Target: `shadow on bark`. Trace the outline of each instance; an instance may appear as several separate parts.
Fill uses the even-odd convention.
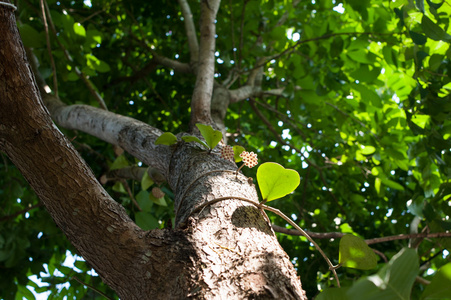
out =
[[[255,228],[269,235],[272,235],[271,227],[269,226],[259,210],[255,207],[251,206],[241,206],[234,211],[232,215],[231,221],[234,226],[244,228]]]

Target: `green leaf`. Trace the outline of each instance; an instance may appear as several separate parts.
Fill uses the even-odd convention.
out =
[[[112,189],[113,189],[113,191],[119,192],[125,194],[127,194],[127,192],[124,187],[122,183],[120,182],[116,182]]]
[[[427,41],[427,37],[422,34],[417,33],[413,31],[409,31],[411,39],[412,39],[415,44],[420,45],[424,45]]]
[[[210,126],[198,123],[195,125],[197,126],[209,147],[209,149],[213,149],[221,140],[222,138],[222,134],[219,130],[215,130]]]
[[[398,190],[404,191],[404,187],[398,183],[389,179],[385,178],[381,178],[381,182],[385,185],[391,188]]]
[[[87,63],[88,67],[92,69],[102,73],[109,72],[110,70],[110,68],[108,64],[94,56],[90,54],[88,54],[86,55]]]
[[[169,146],[174,144],[177,143],[177,139],[175,135],[169,132],[165,132],[156,139],[155,144],[156,145],[167,145]]]
[[[141,186],[142,190],[146,190],[151,186],[155,183],[154,182],[150,177],[148,173],[149,169],[149,167],[144,174],[141,180]]]
[[[22,41],[26,47],[35,48],[40,48],[45,46],[45,39],[42,38],[41,34],[28,24],[19,24],[18,26]]]
[[[135,221],[138,226],[142,229],[144,230],[148,230],[155,229],[159,227],[158,220],[151,214],[147,212],[139,212],[135,213]]]
[[[423,15],[421,23],[422,27],[423,30],[426,35],[427,36],[433,40],[438,41],[442,40],[445,41],[451,41],[451,36],[445,32],[442,28],[425,15]]]
[[[234,157],[235,162],[239,162],[242,161],[242,157],[240,157],[240,155],[244,150],[245,152],[245,148],[241,146],[237,145],[235,145],[234,147],[233,145]]]
[[[410,296],[412,287],[419,270],[419,266],[417,254],[413,249],[404,248],[399,252],[376,274],[359,280],[348,290],[347,294],[350,300],[359,300],[363,299],[367,300],[394,299],[411,299]]]
[[[183,141],[188,142],[196,142],[208,149],[210,149],[208,145],[195,136],[183,136],[182,139]]]
[[[261,194],[265,202],[280,198],[294,191],[300,183],[300,177],[297,171],[290,169],[286,169],[281,165],[276,163],[268,162],[260,165],[257,171],[257,175],[256,175]]]
[[[361,153],[364,155],[369,155],[373,154],[376,150],[376,148],[372,146],[363,146],[362,150],[361,148]]]
[[[18,285],[18,290],[17,294],[16,293],[16,299],[22,299],[24,298],[28,300],[34,300],[36,299],[34,295],[26,286]],[[17,297],[18,296],[20,297],[17,298]]]
[[[160,198],[156,198],[151,192],[149,195],[149,199],[154,203],[161,206],[167,206],[167,203],[164,197]]]
[[[129,163],[124,154],[123,154],[119,156],[118,156],[110,167],[110,170],[121,169],[125,167],[129,166]]]
[[[153,205],[153,203],[154,202],[150,201],[150,194],[149,192],[145,190],[141,190],[135,197],[136,200],[139,205],[143,212],[144,211],[150,212]]]
[[[86,35],[86,31],[84,27],[79,23],[74,23],[73,28],[73,29],[75,33],[76,34],[80,36],[85,37]]]
[[[349,234],[344,236],[340,239],[339,250],[339,262],[342,266],[356,269],[367,270],[375,268],[377,265],[377,258],[372,249],[368,247],[364,240],[354,235]]]
[[[422,295],[420,299],[450,299],[451,291],[451,263],[448,263],[440,268],[438,272],[433,276],[431,283],[427,286]]]
[[[316,300],[348,300],[348,298],[346,294],[349,288],[347,287],[345,288],[327,288],[322,291],[315,299]]]

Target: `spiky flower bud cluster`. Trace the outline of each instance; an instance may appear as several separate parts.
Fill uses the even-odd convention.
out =
[[[240,156],[243,160],[244,164],[248,167],[251,168],[257,165],[258,163],[257,154],[253,152],[251,152],[243,151],[240,155]]]
[[[233,147],[228,145],[222,147],[221,152],[221,158],[234,162],[234,154]]]

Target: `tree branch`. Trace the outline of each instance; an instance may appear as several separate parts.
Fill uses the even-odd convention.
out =
[[[188,43],[190,50],[190,63],[195,69],[199,58],[199,46],[198,42],[192,14],[190,7],[187,0],[178,0],[180,6],[184,17],[184,21],[186,33],[188,39]]]
[[[428,238],[451,238],[451,233],[447,232],[440,232],[438,233],[427,233],[407,234],[403,234],[391,236],[377,238],[371,239],[366,239],[365,241],[368,245],[398,240],[404,240],[414,238],[421,238],[419,237]],[[323,239],[340,238],[346,234],[344,233],[337,232],[323,233],[319,233],[307,231],[309,235],[313,238]],[[298,230],[294,229],[290,229],[279,226],[273,224],[272,227],[276,232],[292,235],[298,236],[302,235]]]
[[[97,108],[86,105],[65,105],[60,100],[49,94],[43,94],[43,99],[54,120],[61,126],[68,129],[79,130],[87,133],[111,144],[119,146],[132,155],[146,164],[155,168],[166,176],[168,171],[168,167],[171,151],[166,150],[162,151],[162,146],[157,146],[153,143],[163,132],[143,122]]]
[[[202,0],[201,3],[200,45],[199,56],[199,61],[195,86],[191,103],[191,130],[193,130],[196,123],[211,124],[211,100],[213,91],[214,79],[215,56],[214,57],[215,47],[216,30],[215,21],[217,12],[219,8],[220,0]]]

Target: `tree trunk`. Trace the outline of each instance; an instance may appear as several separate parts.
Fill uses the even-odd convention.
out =
[[[287,255],[279,245],[273,231],[259,210],[251,204],[232,198],[241,197],[258,202],[255,187],[243,174],[235,175],[236,165],[220,158],[214,153],[208,153],[191,144],[180,143],[173,147],[155,146],[153,142],[160,131],[145,124],[104,111],[99,137],[107,136],[106,141],[123,145],[135,156],[144,156],[145,152],[156,154],[146,158],[147,162],[162,171],[174,192],[177,211],[177,227],[173,229],[143,231],[129,218],[122,206],[112,199],[97,181],[91,171],[70,143],[52,122],[43,104],[20,40],[12,8],[0,6],[0,128],[0,147],[20,170],[33,188],[57,224],[80,253],[95,269],[104,281],[123,299],[184,299],[188,298],[207,299],[305,299],[301,284]],[[75,108],[73,128],[84,125],[83,130],[89,132],[95,123],[93,117],[97,110]],[[204,203],[216,198],[230,199],[199,207]],[[55,115],[64,114],[64,107],[53,109]],[[118,126],[111,126],[110,119],[117,121]]]

